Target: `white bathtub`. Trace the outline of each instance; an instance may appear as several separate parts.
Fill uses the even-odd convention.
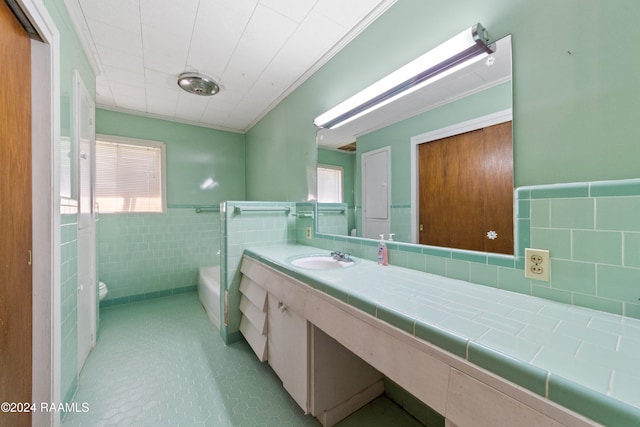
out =
[[[220,327],[220,266],[212,266],[210,267],[201,267],[199,270],[199,274],[198,289],[199,299],[212,323],[213,323],[219,331]]]

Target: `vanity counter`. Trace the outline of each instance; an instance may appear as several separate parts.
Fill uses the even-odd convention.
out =
[[[291,259],[307,255],[328,255],[327,251],[309,246],[291,244],[256,247],[245,250],[245,255],[263,263],[311,287],[414,337],[511,382],[543,398],[605,425],[640,425],[640,368],[640,320],[574,306],[390,265],[380,266],[368,260],[358,259],[354,266],[335,270],[315,270],[296,267],[290,264]]]

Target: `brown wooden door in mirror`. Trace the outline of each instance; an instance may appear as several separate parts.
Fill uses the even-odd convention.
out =
[[[512,125],[511,121],[418,145],[419,225],[419,239],[421,244],[508,254],[514,254],[513,225],[513,168]]]

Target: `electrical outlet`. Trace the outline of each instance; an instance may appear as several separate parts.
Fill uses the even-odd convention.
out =
[[[306,227],[306,239],[311,239],[312,237],[312,227]]]
[[[550,259],[548,250],[544,250],[525,248],[525,277],[543,281],[549,281],[550,273]]]

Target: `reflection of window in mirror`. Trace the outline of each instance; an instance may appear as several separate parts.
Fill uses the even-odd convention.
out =
[[[343,203],[343,194],[342,190],[343,186],[343,168],[337,166],[327,165],[317,165],[317,202],[338,203]]]

